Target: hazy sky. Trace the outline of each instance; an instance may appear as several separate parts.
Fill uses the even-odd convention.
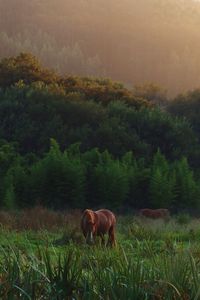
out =
[[[200,5],[194,0],[105,0],[98,1],[90,0],[45,0],[41,1],[37,0],[28,1],[24,0],[0,0],[0,57],[15,55],[23,51],[31,52],[39,57],[45,65],[54,68],[63,73],[83,75],[105,76],[121,81],[130,85],[152,81],[166,87],[173,93],[200,86],[200,57],[199,53],[200,43]]]

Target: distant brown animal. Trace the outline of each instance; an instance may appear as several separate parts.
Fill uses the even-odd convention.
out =
[[[84,235],[88,244],[93,244],[96,236],[100,236],[101,238],[102,244],[105,244],[104,234],[108,234],[108,238],[107,245],[109,245],[113,246],[116,244],[115,237],[115,232],[116,218],[114,214],[109,210],[105,209],[101,209],[97,211],[89,210],[91,209],[86,209],[83,213],[81,220],[81,228]]]
[[[167,218],[170,216],[170,213],[168,209],[152,209],[144,208],[146,209],[141,209],[139,212],[140,216],[143,216],[149,218],[155,219],[162,218],[166,219]]]

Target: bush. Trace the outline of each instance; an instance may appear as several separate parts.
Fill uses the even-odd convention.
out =
[[[176,222],[181,225],[185,225],[189,224],[191,220],[191,216],[189,214],[185,213],[182,213],[176,216]]]

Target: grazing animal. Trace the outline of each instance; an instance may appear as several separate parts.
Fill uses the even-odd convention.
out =
[[[168,209],[152,209],[144,208],[146,209],[141,209],[139,212],[140,216],[143,216],[149,218],[155,219],[162,218],[166,219],[167,218],[170,216],[170,213]]]
[[[105,209],[101,209],[97,211],[89,210],[91,209],[86,209],[83,213],[81,220],[81,228],[84,235],[88,244],[93,244],[96,236],[100,236],[101,238],[102,244],[105,244],[104,234],[108,234],[108,238],[107,245],[109,245],[113,246],[116,244],[115,239],[115,232],[116,218],[114,214],[109,210]]]

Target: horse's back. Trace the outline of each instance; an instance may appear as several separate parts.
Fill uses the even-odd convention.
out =
[[[97,214],[98,222],[98,232],[101,233],[106,233],[109,229],[114,227],[116,223],[116,218],[114,214],[109,210],[105,209],[101,209],[97,211],[95,211],[96,216]]]
[[[170,215],[170,213],[168,209],[166,209],[160,208],[162,209],[157,209],[157,210],[161,217],[169,217]]]
[[[156,218],[154,219],[161,218],[165,218],[170,216],[170,213],[168,209],[162,209],[164,208],[156,209],[152,209],[144,208],[146,209],[141,209],[140,211],[140,215],[143,216],[151,218]]]
[[[144,208],[145,209],[140,209],[139,213],[141,215],[139,216],[151,217],[152,215],[152,211],[153,213],[152,209]]]
[[[104,220],[105,218],[110,221],[111,221],[114,226],[116,223],[116,218],[114,214],[114,213],[107,209],[101,209],[95,212],[101,219],[103,217]]]

